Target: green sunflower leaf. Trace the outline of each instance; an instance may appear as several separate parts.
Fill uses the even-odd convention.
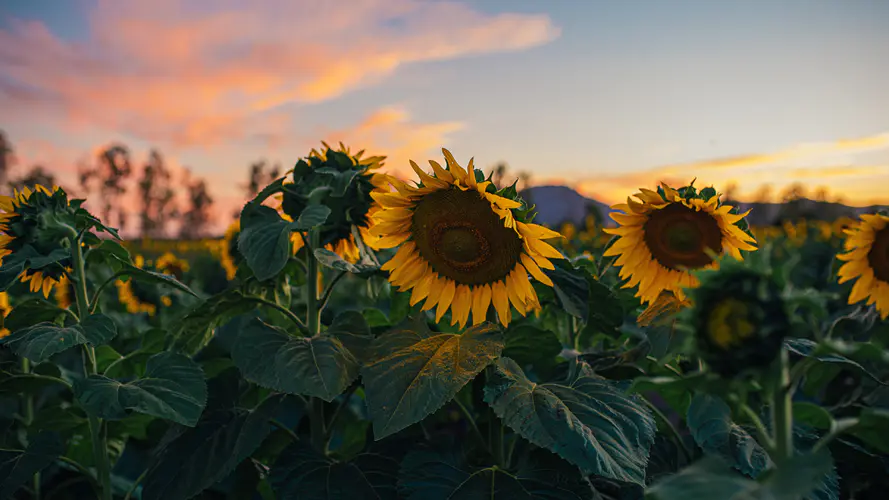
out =
[[[275,416],[284,397],[279,395],[265,400],[256,409],[230,408],[213,411],[203,416],[194,428],[186,429],[164,444],[144,480],[142,500],[183,500],[191,498],[229,475],[238,465],[257,450],[273,429],[268,420]]]
[[[536,384],[529,380],[514,360],[502,357],[496,363],[484,390],[484,399],[505,424],[526,439],[561,456],[578,467],[586,474],[594,474],[627,482],[643,485],[649,450],[654,440],[655,422],[649,411],[637,396],[628,395],[614,383],[598,376],[583,362],[572,362],[567,378],[563,382]]]
[[[41,322],[46,322],[55,323],[62,316],[66,314],[63,310],[53,303],[47,301],[41,296],[37,297],[31,297],[21,302],[17,303],[14,307],[2,321],[3,327],[13,332],[20,330]]]
[[[130,382],[125,383],[99,375],[93,375],[85,379],[76,380],[74,384],[75,396],[86,411],[95,416],[107,419],[123,419],[129,410],[166,419],[188,426],[195,426],[206,403],[207,397],[207,387],[201,367],[189,358],[181,354],[165,351],[148,358],[145,376]]]
[[[600,498],[587,479],[580,474],[576,467],[547,452],[538,450],[531,453],[528,460],[514,472],[496,467],[470,467],[461,456],[454,453],[438,453],[431,451],[413,451],[403,459],[399,485],[402,496],[408,500],[444,500],[462,498],[473,498],[497,500],[559,499],[588,500]]]
[[[95,264],[106,264],[110,266],[114,272],[120,271],[123,262],[131,262],[130,253],[125,247],[116,241],[112,240],[104,240],[97,246],[89,250],[86,256],[86,261],[88,265]]]
[[[47,360],[53,355],[75,346],[88,343],[93,346],[104,345],[117,335],[117,327],[112,319],[102,314],[95,314],[89,316],[80,323],[65,328],[49,322],[43,322],[16,332],[0,340],[0,344],[6,344],[18,356],[26,358],[35,363],[40,363]]]
[[[589,314],[590,290],[584,271],[573,268],[569,263],[555,260],[553,270],[546,270],[545,274],[553,281],[553,290],[558,304],[565,312],[582,320],[586,320]]]
[[[291,394],[318,397],[329,402],[342,393],[358,377],[359,367],[357,359],[336,336],[324,334],[309,338],[289,335],[280,329],[253,318],[238,335],[232,353],[233,362],[241,371],[245,379],[264,387]]]
[[[758,483],[741,475],[735,471],[719,457],[711,456],[700,460],[676,474],[668,476],[661,480],[656,482],[645,491],[645,500],[673,500],[706,499],[759,498],[754,494],[761,488]]]
[[[128,276],[137,281],[145,283],[157,284],[174,288],[189,294],[197,298],[197,294],[186,285],[182,283],[172,276],[138,267],[127,261],[121,259],[114,254],[110,254],[111,258],[116,260],[121,263],[120,274]]]
[[[406,321],[406,326],[395,329],[377,338],[373,343],[374,359],[364,366],[361,373],[365,388],[366,400],[377,440],[401,430],[425,418],[453,398],[459,390],[499,356],[505,345],[499,327],[491,324],[484,324],[467,329],[461,334],[434,334],[422,323]]]
[[[303,209],[296,222],[291,225],[292,229],[298,231],[306,231],[324,224],[331,212],[331,209],[325,205],[318,204],[314,205],[310,205]]]
[[[399,466],[398,462],[387,456],[375,453],[361,453],[348,462],[339,462],[325,456],[303,441],[297,441],[284,450],[275,462],[270,473],[272,486],[278,498],[283,499],[309,498],[320,500],[356,499],[379,500],[395,500]]]
[[[844,368],[853,370],[870,378],[881,385],[886,385],[882,380],[859,363],[842,355],[831,352],[830,346],[821,346],[816,342],[812,340],[803,338],[788,338],[783,342],[787,348],[792,354],[815,359],[821,363],[833,364]]]
[[[747,431],[732,422],[730,409],[727,404],[717,397],[705,394],[699,394],[693,398],[688,410],[687,423],[695,441],[705,452],[721,456],[738,470],[749,477],[754,478],[772,465],[767,453]]]
[[[52,432],[41,432],[30,440],[28,447],[23,451],[16,451],[8,450],[0,451],[0,499],[12,498],[18,489],[27,482],[37,473],[53,463],[64,451],[64,447],[58,435]]]
[[[362,314],[356,311],[346,311],[336,316],[332,324],[328,327],[327,334],[339,340],[352,354],[359,362],[363,362],[368,356],[374,338],[371,334],[369,325]]]
[[[193,355],[205,346],[211,339],[216,328],[237,316],[251,311],[256,308],[256,303],[243,299],[243,295],[238,289],[229,289],[208,298],[183,317],[175,331],[175,349],[188,355]]]
[[[258,205],[247,204],[242,211],[240,219],[240,232],[238,238],[238,250],[244,257],[248,265],[258,280],[263,281],[271,278],[278,274],[286,265],[290,257],[291,251],[290,237],[291,233],[291,223],[281,218],[277,211],[269,207]]]

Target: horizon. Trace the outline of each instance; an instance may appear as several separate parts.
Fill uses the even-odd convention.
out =
[[[848,206],[889,205],[889,95],[885,87],[889,74],[889,2],[796,0],[765,3],[644,2],[645,8],[614,2],[423,2],[411,0],[362,0],[346,8],[328,3],[274,0],[253,4],[240,0],[206,4],[176,0],[153,2],[94,0],[11,0],[0,5],[0,107],[5,111],[0,126],[14,147],[18,173],[40,163],[57,175],[62,185],[76,186],[77,163],[92,160],[101,147],[115,141],[129,146],[137,168],[156,147],[181,179],[187,166],[195,177],[205,178],[216,201],[215,233],[229,224],[227,216],[247,200],[241,190],[251,163],[264,159],[288,168],[324,140],[387,156],[386,171],[412,179],[409,158],[424,166],[447,147],[463,165],[472,156],[484,170],[505,161],[513,174],[529,172],[533,185],[564,185],[609,206],[660,180],[683,186],[693,178],[720,191],[737,183],[737,200],[750,199],[767,182],[777,193],[798,182],[811,192],[826,186]],[[124,201],[135,215],[134,199]]]

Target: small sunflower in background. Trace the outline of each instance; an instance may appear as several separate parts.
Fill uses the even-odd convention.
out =
[[[447,165],[446,169],[431,159],[432,176],[411,160],[411,165],[421,182],[415,187],[390,178],[394,191],[371,193],[381,208],[374,214],[371,235],[379,238],[376,243],[381,248],[399,247],[396,253],[381,269],[389,271],[389,282],[403,291],[412,290],[409,304],[414,305],[425,299],[423,310],[436,308],[436,322],[450,309],[453,324],[466,325],[471,311],[474,325],[486,320],[489,308],[492,304],[502,325],[508,326],[511,316],[510,303],[520,315],[539,308],[539,302],[528,275],[548,286],[554,285],[542,269],[555,269],[549,259],[564,258],[559,252],[542,240],[562,237],[559,233],[530,222],[530,212],[512,187],[497,191],[490,180],[484,180],[480,171],[474,170],[472,158],[466,169],[459,165],[448,150],[442,149]]]
[[[741,251],[756,251],[755,239],[746,232],[745,215],[733,213],[733,206],[720,204],[718,195],[713,188],[706,188],[698,192],[692,185],[676,190],[663,183],[657,192],[643,188],[634,195],[640,202],[628,197],[627,203],[614,205],[611,216],[620,226],[616,228],[603,228],[604,232],[619,237],[605,252],[604,256],[618,256],[614,265],[620,268],[619,277],[628,280],[622,288],[638,287],[637,297],[645,304],[654,303],[667,290],[681,303],[686,302],[684,289],[698,286],[697,278],[689,271],[719,267],[713,256],[726,254],[743,261]]]
[[[867,299],[867,305],[874,305],[884,321],[889,315],[889,215],[881,214],[865,214],[860,216],[860,221],[846,231],[847,237],[844,243],[845,253],[837,255],[837,259],[845,261],[838,271],[839,282],[840,284],[856,279],[847,301],[851,304]]]
[[[765,367],[772,363],[782,348],[784,336],[790,331],[790,322],[779,285],[767,271],[749,267],[738,261],[724,263],[721,269],[712,269],[699,274],[701,282],[698,288],[689,291],[692,306],[682,312],[694,328],[696,346],[701,356],[714,371],[724,376],[731,377],[743,371]]]
[[[157,259],[154,265],[160,272],[173,276],[178,280],[182,280],[183,276],[189,271],[190,267],[189,263],[185,260],[177,257],[171,252],[166,252]]]
[[[55,287],[54,297],[58,306],[63,309],[67,309],[75,303],[76,299],[74,287],[72,282],[67,277],[63,277],[56,288]]]
[[[10,306],[8,293],[4,292],[0,292],[0,338],[8,336],[11,332],[5,327],[4,322],[5,318],[13,308]]]
[[[309,204],[319,191],[319,187],[329,188],[320,202],[332,209],[328,219],[320,229],[320,243],[322,247],[334,252],[353,263],[360,259],[359,247],[352,230],[354,226],[362,240],[369,248],[376,249],[375,238],[369,231],[373,223],[372,216],[377,209],[370,193],[386,189],[388,176],[375,172],[384,165],[385,156],[364,157],[364,149],[353,154],[341,141],[337,150],[332,149],[327,143],[322,141],[323,150],[312,149],[307,157],[298,161],[292,172],[292,179],[284,186],[291,186],[280,196],[282,216],[287,220],[295,220]],[[294,254],[305,245],[300,233],[294,233],[291,238]]]
[[[230,281],[234,279],[237,273],[238,266],[243,259],[238,249],[238,237],[240,230],[240,224],[237,218],[226,230],[221,247],[220,256],[220,262],[226,273],[226,278]]]
[[[22,191],[15,190],[12,197],[0,196],[0,266],[5,258],[18,252],[27,252],[32,261],[39,257],[45,257],[60,248],[60,242],[64,237],[53,231],[49,231],[47,225],[52,222],[52,218],[47,216],[58,210],[66,211],[68,207],[67,195],[57,187],[49,189],[41,185],[36,185],[33,191],[26,186]],[[40,292],[48,299],[51,289],[62,280],[71,266],[70,257],[52,261],[40,267],[26,266],[20,275],[21,282],[28,283],[31,292]]]

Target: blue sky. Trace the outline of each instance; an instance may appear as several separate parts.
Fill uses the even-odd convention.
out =
[[[175,162],[209,178],[220,198],[234,202],[239,193],[231,178],[245,178],[248,163],[262,156],[289,165],[323,139],[345,139],[354,146],[390,156],[389,168],[406,173],[407,157],[424,164],[447,146],[462,161],[474,156],[483,167],[504,160],[515,170],[529,171],[537,183],[562,182],[610,203],[662,178],[697,177],[704,183],[738,182],[742,193],[752,193],[764,181],[779,188],[797,180],[813,187],[826,185],[858,204],[889,199],[876,185],[889,179],[889,4],[878,0],[624,1],[476,1],[451,5],[441,1],[373,0],[362,2],[374,15],[310,8],[307,2],[205,2],[164,0],[148,11],[137,2],[6,0],[0,7],[0,36],[34,58],[27,71],[0,50],[0,81],[35,91],[25,98],[0,85],[0,104],[10,104],[0,124],[11,138],[22,161],[70,161],[113,139],[123,140],[139,155],[156,146]],[[214,37],[228,25],[221,21],[182,37],[183,42],[167,41],[166,30],[188,32],[190,26],[241,9],[250,12],[252,24],[223,41]],[[146,93],[177,78],[181,71],[183,84],[168,91],[170,111],[161,94],[139,105],[141,84]],[[97,69],[78,76],[53,71],[37,62],[49,58],[62,68],[81,68],[86,60]],[[255,51],[260,34],[265,53],[259,71],[236,54]],[[242,64],[276,89],[256,87],[233,72]],[[712,168],[716,159],[750,156],[733,169]],[[130,41],[128,35],[146,29],[163,45],[154,48],[149,35]],[[333,22],[328,38],[311,29]],[[183,52],[167,64],[164,50]],[[836,141],[862,138],[859,148]],[[270,99],[273,105],[259,110],[254,103]],[[215,64],[205,75],[194,67]]]

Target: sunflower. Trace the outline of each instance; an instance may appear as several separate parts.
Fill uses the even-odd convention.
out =
[[[178,258],[171,252],[166,252],[157,259],[154,266],[161,272],[175,277],[176,279],[181,280],[186,272],[188,272],[190,268],[189,264],[186,260]]]
[[[350,148],[340,142],[337,150],[332,149],[326,142],[322,141],[324,148],[320,150],[312,149],[307,157],[299,161],[293,170],[292,180],[284,184],[297,188],[288,190],[280,197],[282,217],[290,221],[298,217],[320,185],[332,189],[323,201],[331,210],[328,220],[321,229],[320,240],[323,247],[338,254],[348,261],[354,263],[360,259],[359,245],[352,230],[353,225],[364,243],[369,247],[376,250],[376,238],[369,231],[373,223],[372,215],[379,209],[369,195],[373,192],[386,192],[389,176],[376,172],[384,164],[385,156],[363,158],[364,149],[352,155]],[[291,238],[294,254],[306,245],[299,233],[294,233]]]
[[[75,293],[72,282],[65,276],[63,276],[55,290],[54,296],[57,304],[60,308],[65,309],[69,308],[75,301]]]
[[[239,220],[237,218],[226,230],[221,247],[220,256],[220,262],[226,273],[226,278],[230,281],[234,279],[238,268],[238,264],[242,258],[240,253],[237,248],[238,242],[238,237],[240,230]]]
[[[882,320],[889,317],[889,215],[879,214],[863,214],[859,222],[846,231],[847,237],[844,243],[845,253],[837,255],[838,259],[845,262],[838,271],[839,283],[843,283],[857,278],[848,298],[848,303],[852,304],[867,299],[867,305],[875,304]]]
[[[67,196],[56,186],[51,190],[41,185],[36,185],[34,191],[25,186],[21,191],[15,190],[12,197],[0,196],[0,266],[4,258],[16,252],[26,250],[39,256],[47,256],[59,248],[58,238],[48,234],[43,234],[42,228],[45,224],[45,220],[40,218],[47,212],[53,211],[55,205],[60,202],[67,208]],[[47,299],[53,286],[60,282],[70,268],[70,259],[66,259],[55,260],[39,268],[26,267],[20,276],[21,282],[28,283],[31,292],[41,291]]]
[[[3,321],[12,309],[10,306],[8,294],[5,292],[0,292],[0,326],[0,338],[8,336],[11,332],[3,325]]]
[[[734,214],[732,206],[720,204],[718,196],[712,188],[705,188],[698,194],[692,185],[677,191],[663,183],[657,192],[642,188],[635,196],[641,203],[627,197],[627,203],[614,205],[612,209],[620,211],[610,215],[620,226],[616,228],[603,228],[604,232],[618,237],[604,255],[618,257],[613,265],[620,268],[619,276],[628,280],[622,288],[638,287],[637,297],[647,304],[656,301],[663,291],[672,292],[680,302],[685,300],[684,288],[695,288],[699,280],[688,271],[699,269],[715,268],[719,265],[712,256],[726,253],[739,260],[744,260],[739,250],[756,251],[755,240],[738,225],[748,213]]]
[[[784,334],[790,330],[790,324],[781,289],[770,272],[745,265],[737,261],[723,263],[722,269],[700,273],[702,284],[689,292],[692,306],[681,313],[695,329],[696,346],[700,355],[715,372],[727,377],[731,377],[741,372],[766,367],[775,359],[783,344]]]
[[[474,325],[485,321],[492,303],[501,324],[507,327],[511,318],[510,302],[520,315],[539,308],[539,301],[527,274],[550,287],[554,284],[541,269],[555,269],[548,259],[563,258],[559,252],[542,240],[561,237],[558,232],[525,221],[530,212],[512,187],[496,191],[492,183],[475,170],[471,159],[466,169],[460,166],[448,150],[442,149],[448,169],[430,160],[434,174],[430,175],[411,160],[411,165],[422,182],[415,187],[394,179],[388,179],[395,191],[371,193],[382,208],[374,214],[371,235],[378,237],[377,245],[381,248],[399,247],[396,253],[381,269],[389,271],[389,282],[403,291],[411,290],[410,305],[425,299],[423,311],[436,307],[436,322],[450,309],[453,324],[466,325],[471,310]]]

